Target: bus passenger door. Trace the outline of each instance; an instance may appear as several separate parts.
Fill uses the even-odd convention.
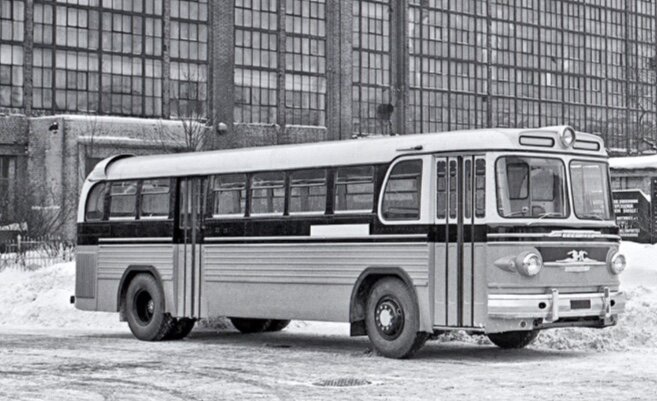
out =
[[[476,286],[477,276],[475,268],[478,258],[479,246],[476,250],[475,203],[475,189],[478,182],[475,178],[475,163],[480,159],[472,155],[441,157],[436,159],[436,249],[434,293],[434,321],[437,326],[454,327],[475,327],[475,323]]]
[[[177,229],[178,247],[177,268],[175,273],[174,286],[175,295],[177,302],[177,315],[181,317],[201,318],[202,276],[202,245],[203,234],[202,230],[207,180],[203,178],[194,177],[179,179],[178,196],[178,218]]]

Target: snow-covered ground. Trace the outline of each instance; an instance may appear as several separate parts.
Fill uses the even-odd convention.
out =
[[[179,342],[147,343],[135,340],[115,313],[79,312],[68,303],[74,288],[74,264],[68,263],[32,271],[9,269],[0,272],[0,400],[214,400],[259,399],[349,400],[434,399],[490,400],[531,399],[535,401],[560,399],[595,400],[652,400],[657,383],[657,263],[657,246],[623,243],[621,249],[628,256],[629,268],[622,276],[623,288],[629,296],[627,311],[617,326],[609,329],[561,329],[544,331],[535,344],[524,350],[500,350],[490,345],[485,337],[456,333],[429,343],[411,360],[403,361],[373,358],[367,338],[349,338],[347,324],[298,322],[282,333],[242,335],[231,330],[196,329],[188,340]]]

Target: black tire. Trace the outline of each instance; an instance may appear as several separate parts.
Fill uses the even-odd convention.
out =
[[[533,330],[529,331],[513,331],[498,333],[491,333],[487,335],[491,342],[497,346],[504,349],[521,349],[532,343],[538,336],[540,330]]]
[[[271,319],[273,320],[269,320],[269,323],[265,330],[267,332],[277,332],[281,331],[287,327],[290,323],[290,320],[281,320]]]
[[[248,334],[251,333],[260,333],[265,331],[269,325],[270,321],[269,319],[260,319],[244,318],[240,318],[230,317],[229,319],[235,328],[242,333]]]
[[[129,327],[135,337],[144,341],[159,341],[165,339],[172,331],[175,327],[175,319],[165,312],[165,301],[163,292],[159,284],[153,276],[149,274],[142,273],[135,276],[131,281],[127,289],[125,301],[126,303],[126,314]]]
[[[196,320],[188,318],[180,318],[176,320],[175,325],[171,331],[165,339],[170,340],[179,340],[184,338],[188,336],[194,327]]]
[[[376,282],[368,298],[366,310],[366,325],[368,336],[374,348],[379,354],[389,358],[408,358],[423,346],[430,334],[419,331],[419,309],[406,284],[397,278],[385,278]]]

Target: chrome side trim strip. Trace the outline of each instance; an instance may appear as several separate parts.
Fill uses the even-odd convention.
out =
[[[567,230],[569,231],[555,231],[548,233],[488,233],[487,237],[492,239],[517,238],[552,238],[595,239],[601,238],[619,240],[622,238],[618,235],[612,234],[604,234],[594,231]]]
[[[571,247],[575,245],[572,240],[568,241],[567,239],[547,241],[548,237],[544,237],[535,239],[527,241],[517,240],[495,241],[488,241],[487,246],[500,246],[517,245],[539,244],[546,247],[553,247],[566,246]],[[576,246],[581,247],[581,246],[600,247],[608,247],[611,245],[617,245],[616,241],[600,241],[596,242],[590,241],[578,241]],[[529,245],[532,246],[536,245]]]
[[[427,234],[392,234],[388,235],[384,234],[378,235],[355,235],[351,236],[347,235],[341,236],[323,236],[319,235],[311,236],[241,236],[219,237],[205,237],[204,241],[222,242],[229,241],[263,241],[283,240],[281,241],[290,240],[308,240],[308,241],[320,239],[329,239],[333,240],[346,239],[398,239],[421,238],[428,238]]]
[[[119,238],[99,238],[99,243],[115,243],[122,242],[120,243],[131,242],[158,242],[173,241],[173,237],[123,237]]]

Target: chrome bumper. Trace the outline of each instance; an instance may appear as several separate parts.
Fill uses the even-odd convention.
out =
[[[551,323],[563,318],[596,316],[605,319],[624,311],[626,299],[625,294],[619,291],[611,291],[605,287],[602,292],[592,293],[574,293],[562,294],[554,288],[549,294],[532,295],[512,294],[488,294],[488,318],[507,319],[532,319],[541,318],[546,322]]]

